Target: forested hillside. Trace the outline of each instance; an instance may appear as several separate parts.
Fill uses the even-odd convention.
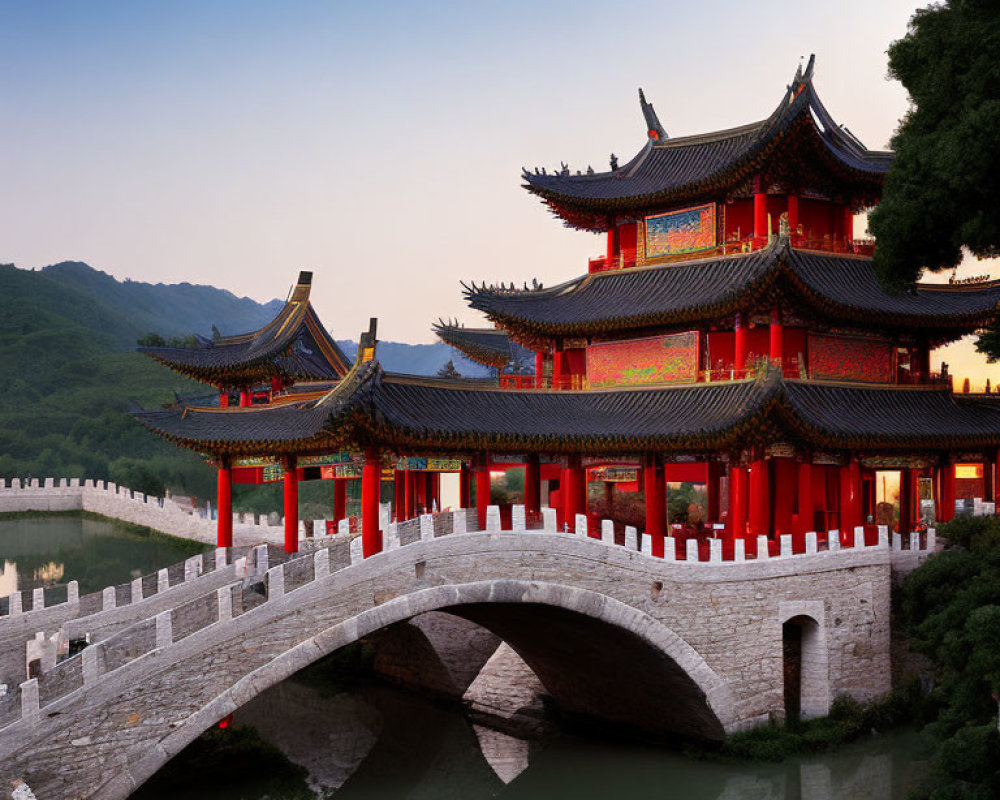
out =
[[[34,272],[0,264],[0,477],[72,477],[108,479],[157,495],[165,488],[206,497],[214,495],[214,475],[196,454],[181,450],[153,436],[126,415],[131,403],[152,409],[174,399],[174,392],[204,392],[207,387],[187,380],[134,351],[138,339],[153,331],[167,337],[198,333],[210,335],[213,323],[224,335],[254,330],[269,321],[281,306],[280,299],[263,304],[208,286],[150,284],[117,280],[80,262],[66,262]],[[414,346],[386,342],[379,351],[388,370],[434,374],[452,356],[463,375],[483,374],[483,367],[459,358],[444,344]],[[347,343],[348,352],[353,355],[354,343]]]

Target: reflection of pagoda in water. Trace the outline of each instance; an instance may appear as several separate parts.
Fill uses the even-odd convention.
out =
[[[382,548],[377,508],[383,482],[392,482],[395,517],[402,520],[439,500],[439,472],[459,472],[461,505],[476,505],[483,526],[490,492],[490,470],[523,466],[527,512],[536,515],[545,498],[566,525],[588,510],[588,482],[601,478],[609,504],[620,494],[641,491],[654,555],[664,555],[666,483],[681,481],[705,485],[707,524],[724,537],[724,554],[740,539],[752,558],[759,538],[791,534],[795,552],[803,552],[806,532],[849,531],[876,519],[880,474],[898,480],[900,504],[894,526],[903,534],[917,526],[920,496],[933,498],[938,520],[950,519],[959,495],[993,499],[1000,434],[1000,408],[988,398],[954,395],[947,379],[930,371],[930,352],[997,319],[1000,284],[920,285],[901,295],[889,294],[878,284],[870,256],[874,243],[854,238],[854,214],[877,203],[892,154],[869,151],[827,112],[815,91],[811,59],[764,121],[713,133],[671,140],[643,96],[647,140],[634,158],[603,173],[524,172],[525,185],[569,226],[607,234],[607,249],[582,276],[554,287],[470,286],[465,295],[498,329],[492,333],[438,325],[439,336],[481,362],[497,366],[518,347],[534,353],[534,374],[501,374],[497,385],[387,373],[379,364],[374,327],[362,336],[356,361],[348,370],[319,326],[302,325],[308,280],[301,281],[284,312],[265,330],[188,351],[150,353],[168,365],[224,387],[242,387],[245,408],[185,407],[136,415],[152,431],[209,456],[219,469],[220,544],[231,539],[230,481],[281,478],[285,483],[287,547],[296,547],[298,480],[361,478],[364,553]],[[304,352],[324,363],[295,371]],[[343,504],[335,501],[332,518],[344,516]],[[687,536],[705,536],[702,527],[690,527]]]

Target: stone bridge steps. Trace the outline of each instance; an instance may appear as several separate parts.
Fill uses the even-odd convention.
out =
[[[771,623],[757,611],[745,618],[748,607],[773,600],[752,588],[756,580],[788,582],[798,588],[785,596],[798,602],[824,593],[807,585],[811,579],[854,584],[862,579],[886,583],[894,554],[885,535],[874,546],[865,546],[863,532],[853,548],[793,555],[789,546],[777,557],[738,561],[682,561],[652,557],[639,537],[626,537],[626,547],[612,539],[544,531],[499,533],[499,514],[491,507],[487,532],[465,532],[475,518],[474,510],[426,516],[386,528],[384,552],[362,560],[357,540],[323,536],[309,542],[305,552],[263,569],[266,596],[247,591],[247,581],[224,568],[213,586],[194,580],[185,601],[137,620],[37,678],[25,682],[0,703],[0,766],[0,779],[33,773],[57,794],[89,785],[95,797],[123,797],[196,735],[263,689],[330,651],[393,622],[458,603],[576,603],[588,613],[624,620],[634,613],[678,613],[693,594],[706,593],[706,606],[691,606],[671,623],[686,628],[707,612],[724,633],[701,644],[703,656],[669,632],[656,634],[684,673],[695,676],[727,731],[767,716],[766,703],[780,702],[780,692],[762,692],[752,676],[780,655],[780,646],[769,649],[767,659],[750,652],[735,666],[740,678],[721,679],[714,670],[731,659],[733,648],[726,639]],[[42,751],[65,755],[73,747],[121,767],[99,791],[84,766],[49,774],[38,766]],[[749,596],[727,611],[716,608],[712,587]],[[841,593],[852,601],[865,593],[852,588]],[[702,625],[694,625],[685,635],[700,637]],[[825,603],[845,602],[838,594]]]

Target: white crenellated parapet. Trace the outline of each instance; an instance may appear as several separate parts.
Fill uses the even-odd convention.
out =
[[[392,550],[400,546],[398,527],[397,523],[391,521],[385,530],[385,550]]]
[[[780,553],[781,557],[788,557],[793,555],[793,549],[792,536],[789,534],[784,534],[780,536]]]
[[[902,552],[902,535],[898,532],[894,532],[892,535],[891,549],[896,552]]]
[[[345,518],[338,521],[337,527],[337,531],[338,535],[350,535],[350,524],[349,520]]]
[[[21,702],[21,718],[31,724],[37,723],[40,717],[40,694],[38,681],[35,677],[20,684]]]
[[[164,649],[170,646],[173,642],[172,612],[168,610],[155,615],[155,645],[157,649]],[[231,595],[230,597],[230,617],[231,615]]]
[[[515,504],[512,508],[512,530],[516,532],[526,531],[526,517],[525,506],[522,504]]]
[[[467,533],[467,516],[466,509],[460,509],[453,512],[453,533]]]
[[[169,587],[169,576],[167,568],[164,568],[157,571],[157,593],[166,591]]]
[[[839,530],[833,529],[828,532],[828,550],[832,551],[841,550],[840,535]]]
[[[280,564],[267,570],[267,599],[269,600],[281,598],[284,594],[284,566]],[[353,545],[356,540],[360,545],[360,536],[352,542],[352,553],[351,551],[352,565],[354,562],[354,550]]]
[[[215,569],[221,569],[227,565],[228,557],[228,548],[224,547],[217,547],[214,552],[215,564]]]
[[[734,561],[739,562],[744,562],[746,559],[745,540],[742,538],[738,538],[734,540]]]
[[[878,541],[877,546],[881,549],[889,549],[889,529],[887,525],[877,525],[878,537]]]
[[[350,540],[350,560],[351,566],[363,562],[363,544],[361,536],[357,536]]]
[[[544,532],[555,533],[557,530],[558,525],[557,520],[557,513],[556,509],[548,507],[542,507],[543,527]]]
[[[936,538],[936,528],[928,528],[926,535],[927,552],[935,552],[937,547]]]
[[[805,534],[805,549],[806,554],[816,554],[818,551],[818,536],[816,531],[810,531]]]
[[[230,621],[233,617],[232,590],[232,586],[227,586],[217,589],[218,613],[218,621],[223,622]]]
[[[143,581],[142,577],[134,579],[131,583],[130,599],[131,603],[141,602],[143,598]]]
[[[687,539],[685,543],[685,554],[687,562],[697,562],[699,559],[699,548],[697,539]]]
[[[574,521],[574,533],[586,537],[589,533],[587,516],[584,514],[576,514]]]
[[[675,562],[677,559],[677,540],[672,534],[665,537],[664,542],[664,556],[666,561]]]
[[[102,660],[100,657],[99,645],[93,644],[84,648],[81,654],[82,658],[82,664],[83,682],[85,687],[92,687],[98,683],[102,670]],[[168,616],[170,612],[162,612]]]
[[[647,555],[652,555],[652,538],[650,534],[646,533],[642,533],[640,543],[640,552],[641,552]]]
[[[625,548],[632,551],[638,551],[638,536],[637,529],[633,526],[625,526]]]
[[[79,606],[79,586],[78,581],[74,580],[67,583],[67,603],[71,606]]]
[[[501,519],[499,506],[495,505],[488,505],[486,511],[485,531],[490,532],[499,532],[501,529]]]
[[[757,538],[757,559],[760,560],[768,559],[770,557],[768,539],[767,535],[759,535]]]
[[[601,541],[606,544],[612,545],[615,544],[614,529],[614,522],[611,520],[604,519],[601,524]]]
[[[102,610],[114,609],[117,604],[115,587],[106,587],[102,593]]]
[[[45,605],[44,587],[38,587],[33,589],[32,596],[32,610],[44,609]]]
[[[313,556],[314,576],[315,580],[319,580],[328,576],[331,574],[330,563],[330,552],[329,548],[323,547],[316,551]],[[388,530],[395,530],[395,523],[390,523],[387,529],[387,541],[388,539]]]
[[[864,548],[865,542],[864,530],[863,526],[856,526],[854,529],[854,537],[853,544],[854,548],[859,549]]]
[[[722,540],[715,538],[709,539],[710,553],[710,562],[715,563],[722,562]]]
[[[202,560],[200,555],[198,556],[193,556],[185,560],[184,576],[184,580],[187,581],[193,580],[200,576],[202,572]]]
[[[909,545],[911,551],[918,551],[920,548],[920,536],[919,532],[911,532],[909,535]]]
[[[419,517],[419,531],[421,540],[429,540],[434,538],[434,519],[432,514],[421,514]]]

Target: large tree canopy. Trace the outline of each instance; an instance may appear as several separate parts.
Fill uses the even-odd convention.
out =
[[[961,261],[964,247],[979,257],[1000,256],[1000,3],[996,0],[951,0],[915,12],[906,36],[889,47],[889,74],[900,81],[909,93],[911,106],[891,142],[897,157],[886,178],[882,200],[871,216],[869,227],[878,240],[874,262],[884,285],[897,290],[912,284],[925,269],[935,271],[954,267]]]

